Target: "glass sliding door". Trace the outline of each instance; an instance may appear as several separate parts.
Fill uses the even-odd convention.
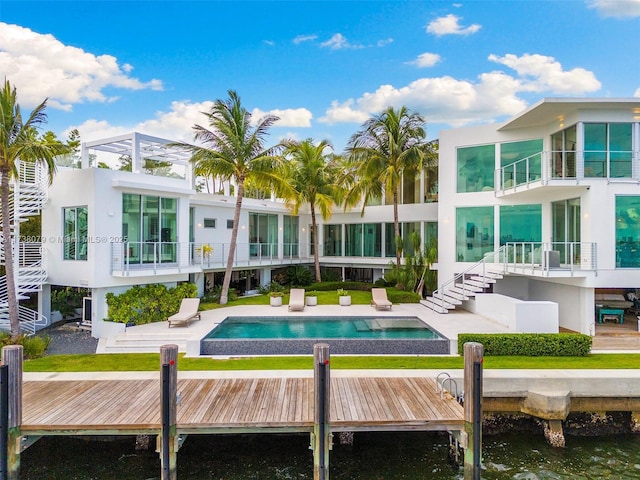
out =
[[[620,195],[616,197],[616,222],[615,227],[616,249],[616,268],[640,268],[640,196],[626,195],[624,196]]]
[[[299,247],[299,218],[296,216],[283,215],[283,255],[288,258],[293,257],[298,257],[299,253],[298,251]]]
[[[141,221],[141,213],[140,209],[141,199],[141,195],[131,194],[123,194],[122,221],[122,234],[125,241],[125,245],[129,249],[125,252],[125,258],[128,258],[129,263],[141,263],[141,233],[140,229]]]
[[[345,227],[345,256],[349,256],[360,257],[363,255],[363,246],[362,242],[363,238],[363,224],[347,224]]]
[[[378,223],[366,223],[363,227],[363,256],[368,257],[382,257],[382,244],[381,240],[382,236],[382,225]]]
[[[552,144],[551,177],[559,179],[572,178],[576,178],[576,153],[577,127],[574,125],[552,135],[551,140]]]
[[[278,231],[277,215],[273,214],[249,213],[250,257],[277,257],[278,253],[277,235]]]
[[[494,251],[494,206],[485,206],[483,207],[461,207],[456,209],[456,260],[459,262],[476,262],[482,259],[485,253]]]
[[[342,224],[324,224],[324,256],[342,256]]]
[[[569,200],[552,203],[552,237],[553,243],[551,249],[559,251],[561,263],[570,264],[575,264],[579,262],[580,254],[580,246],[581,236],[580,232],[581,226],[580,199]]]

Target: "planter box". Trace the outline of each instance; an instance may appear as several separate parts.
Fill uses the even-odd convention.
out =
[[[270,305],[274,307],[278,307],[282,305],[283,299],[282,297],[270,297]]]
[[[316,306],[317,304],[317,296],[307,296],[305,297],[306,301],[306,305],[309,306]]]
[[[351,296],[349,295],[345,296],[340,296],[339,299],[339,304],[342,306],[347,306],[351,305]]]

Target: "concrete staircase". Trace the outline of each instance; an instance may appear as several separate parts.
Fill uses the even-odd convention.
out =
[[[177,344],[179,352],[186,352],[186,344],[189,339],[193,337],[193,331],[176,331],[173,329],[167,332],[151,332],[139,333],[127,332],[100,339],[96,351],[98,353],[158,353],[161,346],[168,344]]]
[[[445,314],[454,309],[465,301],[475,297],[476,294],[485,292],[491,285],[502,279],[505,272],[504,262],[499,261],[504,257],[504,247],[501,247],[498,251],[485,255],[483,259],[445,283],[433,292],[432,296],[420,301],[421,304],[439,314]]]

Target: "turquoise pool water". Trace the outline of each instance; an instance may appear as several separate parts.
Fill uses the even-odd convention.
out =
[[[443,338],[416,317],[290,317],[228,317],[205,337],[205,339],[380,339],[439,339]]]

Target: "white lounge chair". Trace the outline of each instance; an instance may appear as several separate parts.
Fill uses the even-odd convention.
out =
[[[290,289],[289,307],[289,311],[300,311],[304,310],[305,306],[305,289]]]
[[[198,311],[200,300],[199,298],[184,298],[181,303],[179,312],[173,315],[168,318],[168,327],[177,326],[188,326],[191,321],[200,319],[200,314]]]
[[[386,289],[382,288],[372,288],[371,293],[372,291],[372,296],[371,305],[375,307],[377,311],[385,308],[391,310],[392,306],[392,302],[389,301],[387,297]]]

